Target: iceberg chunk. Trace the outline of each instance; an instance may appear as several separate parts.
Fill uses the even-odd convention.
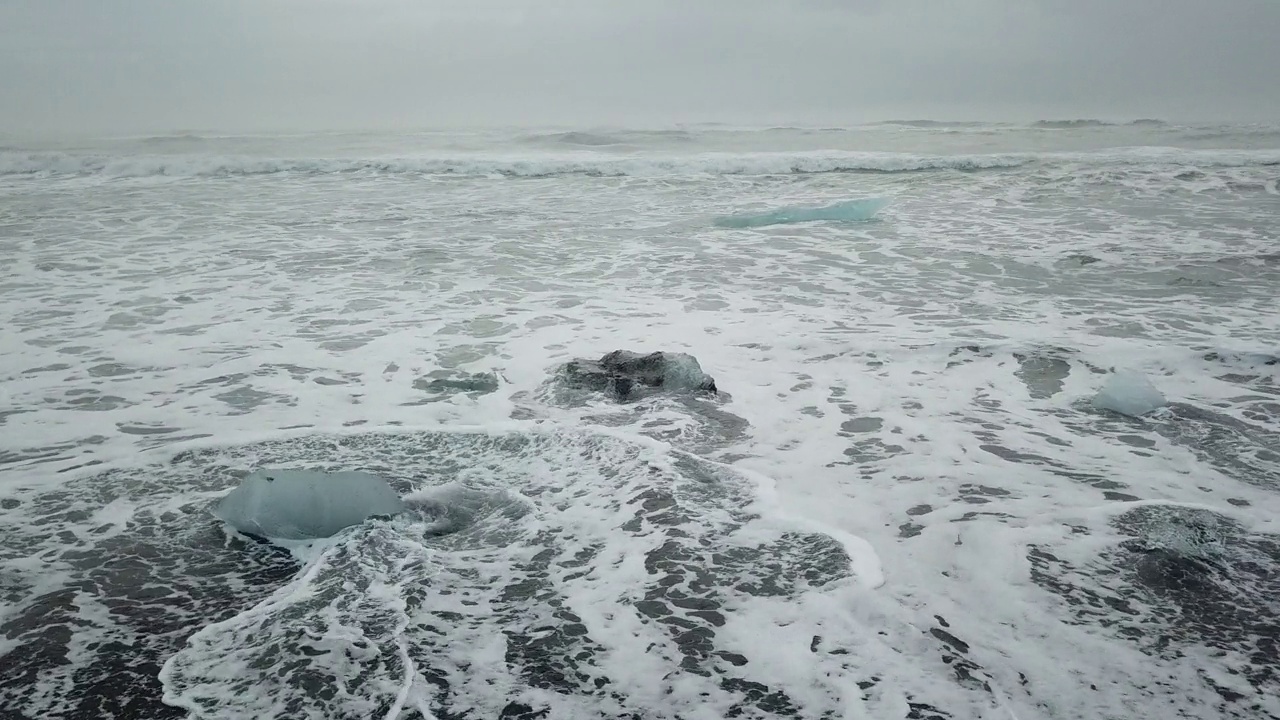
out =
[[[736,215],[722,217],[715,219],[715,225],[728,228],[750,228],[781,224],[820,221],[831,221],[844,222],[869,220],[889,202],[884,198],[872,198],[847,201],[820,207],[785,207],[765,213]]]
[[[1164,406],[1167,401],[1164,395],[1141,373],[1130,371],[1122,371],[1112,374],[1093,399],[1093,404],[1097,409],[1108,410],[1135,417],[1143,415]]]
[[[263,470],[252,472],[240,485],[216,504],[213,514],[242,533],[273,539],[310,539],[328,537],[347,527],[360,523],[373,516],[392,516],[407,509],[395,491],[382,478],[362,472],[322,472],[302,470]]]
[[[702,393],[714,395],[718,392],[714,378],[704,373],[695,357],[682,353],[655,352],[644,355],[622,349],[607,354],[598,360],[575,359],[562,367],[562,375],[569,385],[607,393],[622,402],[637,399],[657,390],[672,391],[679,393]]]

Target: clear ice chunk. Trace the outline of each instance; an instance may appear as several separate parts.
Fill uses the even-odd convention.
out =
[[[863,221],[870,219],[889,202],[880,198],[847,201],[820,207],[784,207],[766,213],[734,215],[717,218],[714,225],[729,228],[752,228],[780,224],[822,221],[842,222]]]
[[[1136,417],[1149,413],[1165,405],[1167,401],[1165,397],[1142,373],[1130,371],[1120,371],[1111,375],[1093,399],[1094,407]]]
[[[263,470],[254,471],[236,488],[215,505],[213,514],[240,532],[270,539],[312,539],[332,536],[344,528],[361,523],[370,517],[395,515],[407,509],[398,495],[382,478],[363,472],[323,472],[303,470]]]

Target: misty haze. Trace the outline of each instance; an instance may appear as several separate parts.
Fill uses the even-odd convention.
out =
[[[8,1],[0,14],[0,719],[710,720],[719,718],[882,720],[1280,720],[1280,42],[1280,6],[1273,1],[933,0],[551,0]]]

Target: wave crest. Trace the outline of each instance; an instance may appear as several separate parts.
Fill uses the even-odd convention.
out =
[[[604,147],[622,145],[637,145],[672,142],[687,142],[693,140],[693,134],[684,130],[646,130],[634,129],[611,131],[570,131],[528,135],[520,139],[525,142],[539,144],[546,143],[590,147]]]
[[[1070,129],[1103,127],[1109,127],[1115,124],[1097,119],[1069,119],[1067,120],[1039,120],[1033,123],[1031,127],[1042,129]]]
[[[194,154],[97,155],[54,152],[0,151],[0,176],[133,178],[140,177],[207,177],[272,175],[443,176],[534,178],[566,176],[609,177],[642,177],[704,175],[793,175],[850,173],[892,173],[942,171],[971,172],[1012,169],[1030,165],[1076,167],[1136,166],[1214,168],[1270,166],[1280,164],[1280,150],[1186,150],[1175,148],[1143,147],[1095,152],[934,155],[886,152],[831,151],[630,155],[626,156],[578,153],[513,156],[484,155],[445,157],[302,158],[272,158]]]
[[[618,158],[579,156],[512,158],[492,157],[456,158],[276,159],[226,156],[123,156],[77,155],[61,153],[0,153],[0,175],[142,177],[162,176],[183,177],[234,176],[283,174],[324,175],[334,174],[544,177],[575,175],[605,177],[682,175],[695,174],[722,175],[768,175],[946,170],[970,171],[1019,167],[1031,158],[1017,155],[930,156],[894,153],[790,153],[712,154],[682,157],[636,157]]]

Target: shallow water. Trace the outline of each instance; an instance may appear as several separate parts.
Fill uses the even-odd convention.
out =
[[[664,133],[615,130],[119,140],[0,150],[0,711],[19,717],[411,717],[1280,718],[1277,646],[1280,509],[1279,135],[1265,127],[896,125],[844,130],[693,128]],[[327,542],[285,550],[228,534],[208,508],[259,465],[378,472],[414,502],[409,516],[366,524]],[[691,353],[721,392],[711,396],[661,389],[632,402],[564,384],[563,364],[618,349]],[[716,217],[866,198],[889,200],[871,221],[717,228]],[[1142,371],[1171,404],[1138,420],[1093,409],[1091,397],[1116,370]]]

